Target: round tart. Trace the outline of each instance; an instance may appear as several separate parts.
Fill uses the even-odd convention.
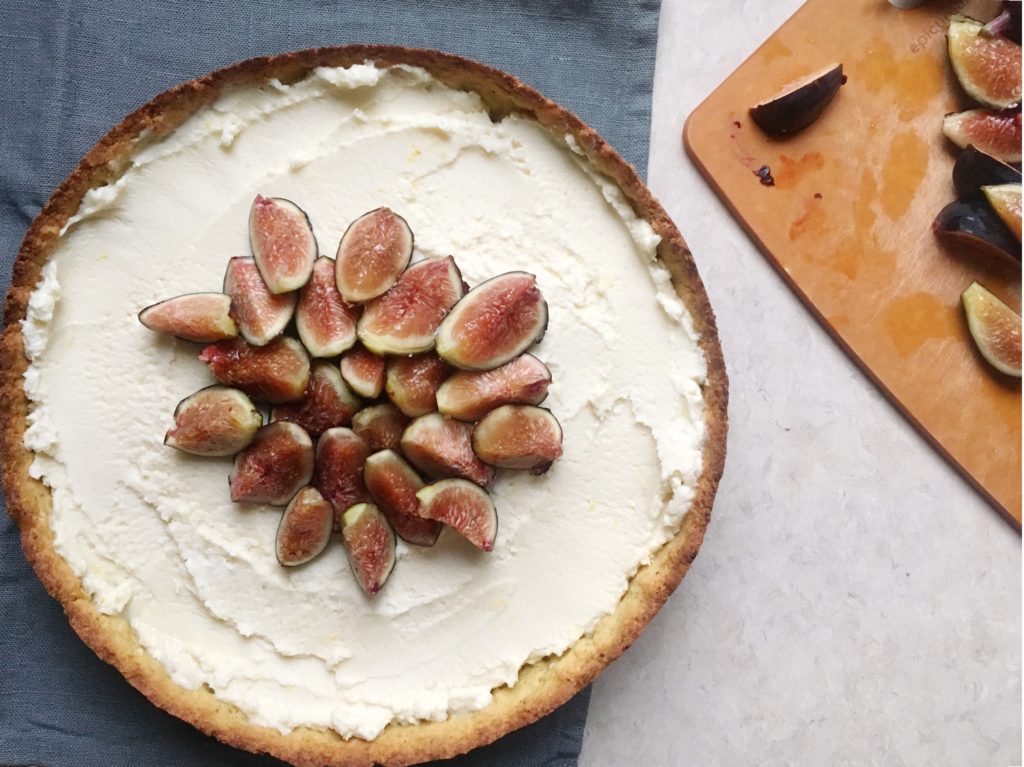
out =
[[[542,717],[580,690],[632,643],[683,577],[702,541],[725,455],[727,381],[711,309],[684,239],[630,166],[581,120],[507,74],[437,51],[349,45],[249,60],[171,89],[132,114],[103,138],[54,194],[26,234],[7,299],[0,362],[0,442],[4,489],[28,558],[83,640],[159,707],[234,746],[304,765],[406,765],[462,753]],[[490,490],[499,521],[492,552],[480,552],[447,527],[430,548],[398,543],[395,570],[378,594],[369,598],[352,579],[338,534],[309,564],[284,569],[274,557],[274,536],[282,508],[230,502],[226,479],[232,458],[195,458],[161,444],[176,403],[212,382],[194,344],[151,334],[135,318],[140,309],[173,295],[218,290],[229,258],[252,255],[245,225],[252,200],[259,194],[292,200],[308,213],[321,255],[332,256],[347,227],[368,211],[386,206],[402,216],[416,237],[413,259],[453,256],[470,286],[507,271],[533,274],[549,305],[548,333],[531,351],[551,368],[548,407],[562,424],[565,452],[544,477],[500,468]]]

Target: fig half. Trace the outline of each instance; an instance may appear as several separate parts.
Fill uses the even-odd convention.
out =
[[[752,107],[749,111],[752,119],[765,133],[774,136],[791,135],[803,129],[819,118],[846,80],[841,64],[832,64],[786,86],[777,95]]]
[[[364,468],[364,480],[367,488],[374,501],[385,515],[397,534],[404,540],[412,544],[429,547],[435,544],[440,533],[441,523],[419,517],[419,502],[415,494],[424,486],[423,481],[411,466],[393,450],[385,450],[373,454],[366,460]]]
[[[396,450],[400,449],[401,436],[410,421],[398,408],[389,403],[384,403],[365,408],[357,412],[352,419],[352,430],[363,439],[371,453],[389,449]]]
[[[959,199],[980,198],[984,196],[981,190],[984,186],[1008,184],[1021,185],[1021,172],[983,152],[972,145],[968,145],[958,156],[953,168],[953,182]]]
[[[934,233],[942,239],[955,243],[969,251],[986,256],[1008,256],[1018,261],[1021,259],[1020,244],[994,211],[985,202],[969,200],[962,202],[952,202],[940,211],[933,224]]]
[[[380,395],[384,385],[385,371],[385,359],[360,346],[350,350],[341,358],[340,365],[341,375],[352,389],[364,398],[373,399]]]
[[[493,466],[515,469],[528,469],[535,474],[544,474],[562,454],[562,429],[556,418],[548,410],[528,405],[506,405],[496,409],[483,418],[476,426],[472,435],[473,450],[480,459]]]
[[[947,35],[949,57],[954,71],[961,86],[967,95],[981,104],[996,109],[1005,109],[1020,103],[1022,90],[1021,68],[1022,64],[1021,46],[1004,37],[981,34],[985,25],[981,22],[962,15],[954,15],[950,20]]]
[[[221,382],[238,388],[255,398],[274,404],[298,400],[304,395],[310,376],[310,360],[303,346],[296,339],[280,336],[263,347],[251,346],[244,339],[238,338],[213,344],[203,349],[199,358],[208,365],[216,378]]]
[[[450,372],[450,367],[433,352],[427,352],[422,354],[406,357],[392,357],[387,361],[386,382],[386,390],[390,399],[406,416],[415,417],[437,410],[437,391]]]
[[[353,505],[369,501],[370,497],[363,480],[363,467],[369,452],[364,441],[348,428],[338,427],[324,432],[317,442],[315,458],[316,468],[313,484],[334,507],[336,523],[341,526],[341,516]]]
[[[175,426],[165,434],[164,444],[194,455],[219,457],[233,455],[249,445],[262,425],[262,416],[245,393],[237,389],[219,385],[213,385],[200,390],[179,402],[174,412]]]
[[[981,187],[986,199],[992,208],[1020,243],[1022,234],[1022,204],[1021,183]]]
[[[472,448],[472,425],[448,418],[436,412],[416,418],[406,429],[401,439],[401,449],[406,458],[423,473],[434,479],[451,478],[465,478],[484,487],[493,480],[494,471],[477,457]]]
[[[946,115],[943,124],[943,132],[953,143],[962,148],[972,144],[983,152],[1001,161],[1009,163],[1019,163],[1021,159],[1022,130],[1021,113],[1017,111],[998,111],[987,109],[973,109]]]
[[[530,354],[524,354],[491,371],[468,372],[461,371],[448,378],[437,391],[437,408],[441,413],[463,421],[477,421],[495,408],[507,404],[526,404],[537,405],[545,399],[552,379],[550,371],[542,361]]]
[[[469,370],[489,370],[504,364],[520,354],[543,337],[548,322],[548,307],[533,275],[525,272],[509,272],[490,279],[468,292],[443,321],[438,332],[436,344],[437,353],[445,360],[456,367]]]
[[[252,258],[235,257],[229,260],[224,280],[224,292],[231,298],[231,311],[241,334],[247,342],[255,346],[264,346],[284,331],[295,311],[298,296],[294,293],[275,295],[269,291]]]
[[[223,293],[196,293],[183,295],[156,303],[143,309],[138,316],[139,321],[147,328],[156,332],[171,335],[186,341],[202,343],[208,343],[235,338],[239,330],[230,315],[231,298]]]
[[[236,502],[261,503],[273,505],[286,505],[301,487],[309,483],[313,475],[314,465],[314,452],[312,440],[302,428],[290,422],[280,421],[262,427],[251,444],[236,456],[229,480],[231,499]]]
[[[344,382],[338,370],[330,363],[318,360],[313,362],[309,380],[304,396],[300,401],[275,406],[271,413],[271,421],[285,420],[298,424],[314,437],[334,427],[347,425],[362,403]]]
[[[971,335],[984,359],[1000,372],[1017,378],[1021,378],[1022,334],[1021,317],[980,284],[974,281],[963,293],[961,297]]]
[[[333,259],[322,257],[315,260],[310,280],[300,289],[296,314],[296,328],[300,338],[313,357],[334,357],[355,344],[358,309],[348,305],[342,298],[335,285],[335,268]]]
[[[365,214],[352,223],[341,238],[336,255],[336,279],[338,288],[345,301],[351,304],[364,302],[382,295],[392,287],[409,264],[413,250],[413,234],[406,221],[388,208],[382,207]]]
[[[452,527],[475,546],[485,552],[492,551],[496,537],[498,521],[495,507],[487,491],[468,481],[460,479],[446,479],[424,487],[415,494],[419,502],[419,514],[426,519],[436,520]]]
[[[388,292],[367,304],[357,326],[357,333],[365,347],[377,354],[411,354],[433,349],[436,334],[442,320],[463,295],[462,276],[451,256],[443,258],[428,258],[408,268]]]
[[[278,562],[283,566],[292,567],[307,563],[320,554],[328,544],[333,525],[333,508],[314,487],[306,486],[298,491],[289,503],[283,514],[277,530],[275,550]]]
[[[256,265],[270,292],[274,294],[286,293],[302,287],[309,280],[318,252],[317,243],[308,217],[294,202],[281,198],[267,198],[257,194],[250,211],[249,224],[250,245]]]
[[[375,595],[381,590],[394,568],[396,561],[396,546],[395,533],[381,511],[371,503],[359,503],[346,510],[342,518],[342,536],[354,576],[361,587],[369,595]]]

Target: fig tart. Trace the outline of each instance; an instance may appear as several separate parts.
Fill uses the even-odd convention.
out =
[[[629,165],[586,124],[511,76],[450,54],[394,47],[345,45],[248,60],[170,89],[129,116],[102,138],[52,196],[24,238],[5,305],[0,365],[0,446],[4,491],[27,557],[82,639],[157,706],[234,746],[302,765],[409,765],[460,754],[540,718],[580,690],[633,642],[686,573],[701,544],[725,457],[727,383],[714,317],[690,253],[675,226]]]

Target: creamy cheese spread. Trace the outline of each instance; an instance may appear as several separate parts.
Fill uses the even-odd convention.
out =
[[[31,472],[52,488],[55,543],[102,612],[124,616],[146,648],[184,688],[208,687],[255,722],[285,731],[305,724],[371,740],[389,723],[433,720],[487,706],[494,688],[514,683],[523,664],[562,653],[615,608],[637,568],[675,534],[693,499],[705,436],[701,387],[706,371],[690,318],[654,255],[659,237],[629,206],[617,187],[587,162],[570,136],[559,142],[530,118],[514,115],[494,122],[477,95],[449,89],[418,68],[365,66],[317,70],[300,82],[230,90],[167,137],[142,149],[118,182],[89,192],[67,228],[32,297],[23,329],[29,364],[24,383],[32,408],[24,444],[36,454]],[[214,381],[192,345],[152,334],[137,321],[138,310],[168,296],[219,289],[229,257],[248,254],[247,212],[255,193],[292,199],[309,213],[322,253],[332,255],[348,222],[382,204],[405,216],[415,233],[416,257],[453,255],[471,285],[509,269],[533,271],[551,307],[548,333],[534,352],[550,366],[554,380],[547,403],[563,424],[565,454],[545,477],[500,470],[492,490],[500,521],[495,551],[484,555],[448,529],[433,549],[399,545],[397,568],[380,595],[371,599],[360,592],[337,537],[314,563],[293,570],[279,567],[272,550],[281,509],[233,504],[228,496],[229,459],[198,459],[161,445],[177,401]]]

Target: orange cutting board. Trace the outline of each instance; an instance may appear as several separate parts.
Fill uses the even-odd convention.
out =
[[[810,0],[691,114],[683,134],[690,156],[760,248],[835,338],[917,427],[988,499],[1021,526],[1021,382],[993,371],[974,349],[958,296],[975,279],[1020,311],[1020,267],[1009,261],[983,260],[939,243],[930,230],[937,211],[955,197],[950,176],[957,150],[941,134],[942,115],[968,106],[949,67],[944,42],[949,15],[959,12],[990,19],[997,4],[987,0],[933,2],[912,11],[898,11],[883,0]],[[770,140],[750,120],[746,110],[795,80],[839,61],[849,80],[819,120],[791,139]],[[763,165],[770,166],[776,185],[764,186],[753,172]],[[857,412],[844,415],[856,422]]]

